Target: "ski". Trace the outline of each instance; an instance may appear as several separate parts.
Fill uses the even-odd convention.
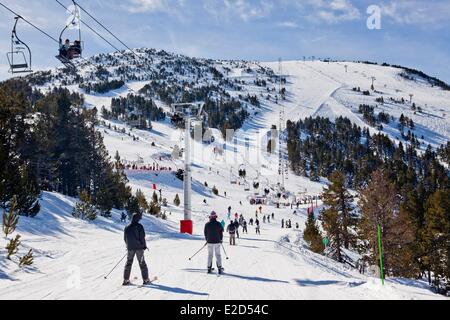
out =
[[[148,284],[144,284],[137,287],[142,288],[153,285],[155,281],[156,282],[158,279],[158,277],[154,276],[156,277],[151,278],[149,283]]]

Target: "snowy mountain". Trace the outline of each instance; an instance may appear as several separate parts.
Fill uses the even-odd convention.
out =
[[[268,155],[262,159],[254,159],[245,155],[247,144],[261,143],[264,150],[268,132],[280,123],[280,112],[284,110],[285,120],[297,121],[309,117],[324,117],[333,120],[340,116],[349,118],[357,126],[368,127],[371,133],[382,132],[398,143],[411,144],[413,136],[418,150],[425,151],[428,145],[437,148],[450,140],[450,93],[437,82],[402,68],[353,62],[303,61],[283,61],[280,76],[278,62],[221,61],[193,58],[147,49],[138,49],[136,58],[129,52],[95,56],[77,63],[77,72],[60,69],[32,74],[27,80],[43,92],[60,85],[83,95],[85,109],[98,109],[99,124],[96,128],[102,135],[109,154],[119,153],[126,166],[126,173],[133,191],[141,189],[149,200],[152,196],[154,183],[169,204],[161,209],[167,214],[167,221],[148,216],[143,219],[150,251],[146,253],[151,273],[160,279],[149,290],[137,287],[124,288],[120,287],[122,264],[107,280],[103,278],[125,253],[119,210],[114,210],[110,219],[100,217],[92,223],[78,220],[71,216],[76,200],[56,193],[44,192],[41,201],[42,211],[34,218],[21,218],[18,229],[24,243],[35,251],[35,266],[23,271],[13,262],[0,258],[0,299],[280,299],[446,299],[431,292],[425,281],[389,278],[383,288],[375,272],[362,274],[356,269],[310,251],[302,236],[310,204],[301,204],[296,212],[290,207],[263,206],[263,215],[275,213],[275,220],[262,224],[261,236],[256,236],[254,228],[240,238],[236,247],[225,246],[230,259],[225,262],[226,275],[220,277],[205,274],[206,260],[205,251],[191,261],[187,259],[203,245],[203,226],[212,209],[219,214],[219,220],[227,221],[227,208],[243,214],[247,219],[254,218],[257,206],[251,205],[249,199],[256,196],[251,183],[258,181],[261,185],[273,187],[279,182],[278,159],[275,155]],[[193,168],[193,206],[194,236],[180,235],[177,230],[184,211],[171,202],[176,195],[183,196],[183,183],[175,177],[176,169],[183,169],[183,161],[171,157],[176,146],[183,147],[185,134],[167,118],[156,116],[155,109],[170,115],[170,103],[193,102],[205,105],[215,142],[210,145],[194,141]],[[323,177],[317,183],[288,171],[286,187],[292,194],[315,197],[321,194],[328,181]],[[230,128],[237,129],[235,141],[227,141],[220,135]],[[241,166],[247,169],[246,183],[234,184]],[[280,229],[282,219],[299,225],[299,229]],[[139,279],[139,269],[135,264],[132,275]],[[141,97],[150,104],[137,102],[133,97]],[[400,118],[411,120],[402,128]],[[279,92],[280,79],[287,93]],[[212,186],[218,187],[219,195],[213,195]],[[317,200],[316,215],[323,204]],[[146,120],[146,129],[142,129],[142,115]],[[114,106],[114,98],[125,101]],[[387,118],[380,122],[380,113]],[[374,107],[367,111],[362,105]]]

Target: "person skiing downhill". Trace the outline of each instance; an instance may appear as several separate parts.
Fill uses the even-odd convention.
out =
[[[230,245],[235,246],[236,244],[236,228],[234,222],[230,222],[230,223],[227,227],[227,229],[226,229],[229,234],[230,241]]]
[[[260,223],[258,219],[257,219],[255,223],[256,226],[255,231],[256,229],[256,234],[260,235]]]
[[[207,263],[208,273],[212,273],[212,269],[213,257],[215,254],[216,258],[216,263],[218,270],[219,274],[222,274],[223,272],[221,253],[221,247],[223,239],[223,234],[224,230],[221,224],[217,220],[217,215],[213,210],[210,215],[210,221],[205,224],[204,233],[208,248],[208,259]]]
[[[243,230],[243,234],[246,233],[244,234],[248,234],[247,225],[247,223],[245,219],[244,218],[242,225]]]
[[[126,286],[131,284],[130,279],[134,257],[136,256],[140,267],[144,285],[147,285],[151,283],[148,274],[148,268],[145,262],[144,253],[147,248],[145,237],[145,231],[143,226],[139,223],[142,218],[142,214],[138,213],[134,213],[132,217],[131,223],[125,228],[124,233],[124,240],[126,244],[128,252],[127,256],[127,260],[124,271],[124,280],[123,285]]]
[[[236,235],[239,240],[239,229],[240,225],[237,219],[234,221],[235,231],[236,229]]]

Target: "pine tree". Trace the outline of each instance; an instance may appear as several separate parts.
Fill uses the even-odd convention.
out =
[[[175,206],[178,206],[176,207],[180,206],[181,202],[178,194],[176,194],[176,195],[173,202]]]
[[[348,249],[353,241],[350,230],[355,224],[355,216],[352,212],[352,204],[353,199],[345,186],[345,175],[338,171],[334,171],[330,178],[331,184],[323,191],[323,202],[325,206],[338,214],[335,222],[340,226],[335,230],[341,233],[340,237],[345,248]],[[332,218],[333,214],[329,217]]]
[[[158,196],[157,196],[156,192],[154,192],[152,198],[152,202],[150,203],[150,207],[149,211],[151,215],[157,216],[159,215],[161,211],[161,207],[158,200]]]
[[[306,224],[306,227],[303,233],[303,237],[304,239],[308,244],[313,252],[317,253],[322,254],[325,248],[323,242],[322,236],[314,218],[314,215],[310,214],[308,217]]]
[[[424,260],[426,265],[434,276],[434,285],[439,288],[445,278],[448,281],[450,281],[450,190],[439,190],[430,196],[425,206],[425,226],[423,234],[425,249],[425,253]]]
[[[15,195],[10,202],[10,208],[8,213],[4,212],[2,221],[3,231],[5,235],[5,239],[6,238],[15,231],[19,220],[19,215],[17,209],[16,210],[17,205],[17,201]]]
[[[19,267],[27,266],[31,266],[32,265],[34,261],[33,256],[33,252],[31,248],[26,255],[20,258],[19,263]]]
[[[342,223],[340,214],[335,209],[329,208],[322,211],[322,224],[325,231],[330,241],[330,246],[332,249],[332,257],[339,262],[343,262],[342,251],[343,240],[342,237]]]
[[[95,208],[92,204],[91,198],[88,193],[87,191],[82,191],[80,195],[80,200],[76,205],[72,213],[73,217],[84,220],[88,220],[92,221],[96,219],[97,215],[96,209]]]
[[[148,211],[150,207],[147,201],[143,192],[139,189],[136,192],[136,198],[138,202],[142,212],[146,212]]]
[[[128,200],[126,205],[126,209],[129,216],[130,217],[131,217],[135,214],[143,214],[143,213],[139,204],[139,203],[138,199],[134,196],[131,196]]]
[[[6,247],[7,253],[7,259],[9,259],[10,261],[11,256],[16,254],[18,252],[18,248],[21,242],[20,240],[21,236],[17,234],[15,238],[10,240]]]
[[[378,226],[381,226],[381,236],[383,251],[383,261],[384,273],[386,276],[390,274],[394,276],[409,276],[417,274],[417,268],[414,262],[412,248],[414,241],[414,228],[411,219],[403,212],[399,210],[399,200],[395,186],[389,180],[384,170],[380,169],[372,173],[370,182],[365,189],[361,191],[359,205],[361,209],[361,219],[359,225],[359,236],[363,242],[361,249],[367,260],[372,265],[379,265],[378,232]]]

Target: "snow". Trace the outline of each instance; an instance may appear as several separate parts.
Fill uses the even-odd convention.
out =
[[[99,218],[93,223],[76,220],[69,215],[76,200],[53,193],[43,193],[42,210],[35,219],[21,218],[19,231],[23,236],[23,242],[35,250],[36,260],[33,268],[22,271],[14,263],[2,261],[2,268],[0,272],[0,299],[153,299],[157,300],[174,299],[192,300],[215,299],[382,299],[445,299],[429,291],[423,282],[397,279],[389,279],[383,288],[378,279],[362,275],[325,257],[314,254],[300,246],[294,246],[281,240],[287,236],[294,240],[302,231],[280,229],[280,220],[289,218],[303,225],[306,218],[304,209],[301,216],[295,217],[286,210],[275,210],[275,220],[270,224],[262,224],[261,236],[256,236],[253,227],[249,227],[249,235],[241,235],[236,247],[229,247],[225,236],[225,247],[230,260],[225,260],[226,275],[207,275],[205,271],[206,251],[202,252],[190,262],[188,258],[204,244],[201,234],[203,224],[206,220],[200,209],[196,208],[194,218],[195,234],[191,236],[178,234],[178,220],[182,217],[179,208],[172,208],[172,214],[167,222],[147,216],[143,219],[150,251],[145,253],[151,276],[156,275],[159,279],[155,284],[146,288],[135,286],[123,288],[121,282],[123,263],[107,279],[103,278],[125,254],[122,232],[124,225],[119,222],[119,212],[115,212],[112,219]],[[222,198],[214,198],[214,205],[226,206],[229,200]],[[133,266],[132,279],[141,277],[137,263]],[[243,210],[249,218],[253,212],[246,204]],[[140,285],[140,279],[133,282]],[[219,219],[226,218],[221,213]]]
[[[398,75],[400,69],[355,63],[333,62],[334,63],[289,61],[283,63],[283,71],[287,76],[287,100],[280,104],[266,100],[267,90],[253,85],[256,75],[246,72],[247,67],[258,68],[262,66],[277,70],[278,63],[220,62],[230,68],[229,78],[244,80],[249,84],[243,86],[243,94],[260,95],[261,107],[257,115],[251,117],[237,133],[238,146],[232,146],[219,137],[220,131],[213,131],[218,144],[207,146],[194,143],[193,170],[193,210],[194,236],[179,234],[179,222],[183,217],[182,208],[171,204],[177,193],[183,203],[183,184],[170,172],[126,171],[133,191],[141,189],[149,199],[153,193],[152,185],[156,184],[170,205],[164,209],[168,217],[167,221],[147,216],[143,220],[149,248],[146,257],[151,276],[158,276],[159,280],[149,288],[121,287],[123,261],[107,280],[103,278],[125,254],[123,235],[124,224],[120,222],[120,212],[114,210],[112,219],[100,218],[90,223],[74,219],[70,214],[77,200],[54,193],[43,193],[41,202],[42,210],[35,219],[21,217],[18,230],[22,237],[23,247],[18,255],[22,255],[32,247],[35,253],[35,262],[32,268],[20,270],[15,262],[4,260],[4,251],[0,252],[0,299],[181,299],[185,300],[208,299],[446,299],[433,293],[422,280],[387,279],[385,286],[377,279],[308,250],[302,239],[308,205],[302,205],[296,216],[290,208],[277,209],[263,205],[263,214],[275,213],[275,221],[261,226],[261,236],[256,236],[254,227],[249,226],[249,235],[241,235],[237,247],[230,247],[225,236],[225,248],[230,258],[223,263],[227,274],[220,276],[206,274],[206,251],[202,252],[190,262],[188,258],[204,245],[202,230],[208,214],[214,209],[225,222],[228,205],[235,212],[242,213],[247,220],[255,216],[256,207],[249,204],[247,198],[254,193],[244,191],[244,185],[230,185],[230,171],[235,176],[240,165],[245,164],[250,185],[263,164],[267,169],[261,171],[260,180],[274,186],[278,180],[276,166],[278,161],[276,157],[264,157],[259,164],[253,154],[246,158],[245,141],[260,142],[273,124],[278,125],[280,110],[284,107],[287,119],[294,121],[311,116],[321,116],[333,119],[344,115],[359,126],[366,126],[361,115],[356,112],[360,103],[375,104],[375,98],[379,96],[409,99],[408,93],[414,93],[414,101],[425,110],[422,114],[412,112],[408,103],[404,105],[389,103],[378,107],[398,119],[401,113],[413,119],[417,126],[416,135],[436,147],[450,138],[450,93],[423,82],[408,81]],[[168,160],[160,155],[170,155],[174,147],[183,145],[183,132],[172,127],[168,121],[152,123],[154,129],[147,131],[131,129],[123,123],[104,121],[125,130],[125,134],[100,126],[106,147],[113,157],[117,150],[125,161],[136,161],[141,158],[145,164],[157,163],[175,170],[184,166],[181,160]],[[147,82],[130,82],[121,89],[103,95],[85,94],[85,108],[109,108],[113,97],[126,95],[130,90],[139,91]],[[290,171],[285,187],[293,193],[305,192],[309,195],[319,195],[326,184],[325,180],[315,183],[306,178],[294,176]],[[376,76],[375,88],[384,92],[367,97],[351,89],[360,86],[362,91],[370,88],[371,76]],[[299,222],[300,230],[281,228],[281,219],[291,219],[294,227]],[[137,284],[141,283],[139,268],[135,261],[131,280]],[[399,134],[393,122],[384,131],[395,139]],[[226,146],[223,156],[214,156],[212,150],[219,144]],[[214,185],[219,189],[219,196],[212,195],[211,189]],[[76,86],[70,86],[72,91],[80,91]],[[268,87],[278,87],[269,81]],[[241,92],[229,92],[235,96]],[[346,74],[344,64],[349,66]],[[4,249],[4,238],[0,243]]]

